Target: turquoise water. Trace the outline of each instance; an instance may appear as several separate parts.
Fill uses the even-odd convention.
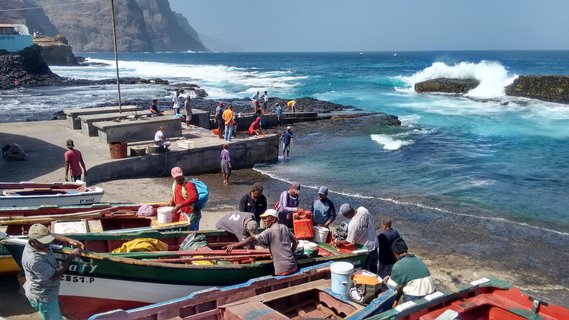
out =
[[[291,161],[257,168],[275,178],[312,185],[327,184],[331,190],[353,196],[372,197],[436,208],[451,214],[496,217],[564,232],[569,232],[569,183],[567,178],[569,173],[569,106],[527,99],[506,97],[502,89],[519,74],[569,74],[569,51],[553,52],[445,52],[353,53],[167,53],[121,54],[121,76],[162,77],[175,82],[193,82],[203,86],[213,99],[250,97],[257,91],[268,90],[270,95],[286,98],[307,96],[399,116],[403,123],[401,128],[387,128],[371,125],[333,135],[313,134],[298,137]],[[80,106],[115,100],[113,85],[93,88],[60,89],[56,92],[39,89],[21,93],[1,94],[0,103],[17,110],[35,112],[61,109],[60,102],[73,102]],[[419,95],[412,91],[413,83],[438,77],[477,78],[482,83],[466,97],[439,95]],[[114,77],[114,67],[57,67],[53,71],[63,76],[96,79]],[[125,98],[168,95],[162,89],[150,86],[127,86],[122,89]],[[112,54],[83,53],[91,61],[112,63]]]

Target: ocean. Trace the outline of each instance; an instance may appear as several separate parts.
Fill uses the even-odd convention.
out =
[[[297,135],[290,161],[260,166],[255,169],[282,181],[298,181],[311,188],[326,184],[332,192],[356,198],[374,199],[435,210],[443,214],[490,220],[556,233],[569,234],[569,106],[528,99],[505,96],[504,87],[521,74],[548,74],[569,75],[569,51],[462,51],[454,52],[246,53],[120,53],[120,76],[166,79],[174,83],[183,82],[199,84],[214,99],[252,97],[256,91],[268,90],[270,96],[289,98],[308,96],[372,111],[398,115],[403,125],[398,128],[370,125],[345,134],[317,134]],[[51,118],[54,112],[70,107],[86,107],[116,100],[115,85],[86,87],[36,88],[0,92],[1,122]],[[413,87],[416,82],[441,77],[479,79],[480,85],[465,96],[414,93]],[[109,66],[51,67],[60,76],[90,79],[113,78],[115,73],[112,53],[80,53],[90,62],[108,62]],[[121,86],[123,99],[161,97],[170,96],[164,87],[152,85]]]

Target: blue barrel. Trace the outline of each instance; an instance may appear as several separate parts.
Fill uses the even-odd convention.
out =
[[[349,280],[353,272],[354,268],[353,264],[346,262],[335,262],[330,265],[331,275],[331,281],[332,285],[331,288],[334,293],[339,294],[345,295],[348,287]]]

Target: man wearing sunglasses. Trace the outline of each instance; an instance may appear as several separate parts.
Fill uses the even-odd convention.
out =
[[[286,226],[278,223],[278,214],[276,210],[272,209],[268,209],[260,216],[265,228],[263,232],[255,236],[251,236],[235,244],[228,245],[226,249],[229,254],[235,248],[241,248],[247,245],[254,244],[263,245],[269,247],[271,254],[275,271],[275,275],[287,275],[295,272],[298,268],[293,254],[299,242]]]

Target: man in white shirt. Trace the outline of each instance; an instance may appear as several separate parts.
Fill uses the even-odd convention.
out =
[[[364,246],[369,252],[368,258],[364,267],[362,268],[375,273],[377,272],[377,266],[378,258],[377,253],[378,241],[374,226],[369,212],[365,207],[360,207],[355,211],[350,204],[345,203],[340,206],[339,213],[350,220],[348,226],[348,232],[346,240],[337,240],[333,243],[337,246],[348,243],[360,245]]]
[[[164,132],[165,132],[165,128],[161,125],[156,133],[155,132],[154,141],[155,145],[160,147],[161,150],[167,150],[171,143],[167,137],[166,139]]]

